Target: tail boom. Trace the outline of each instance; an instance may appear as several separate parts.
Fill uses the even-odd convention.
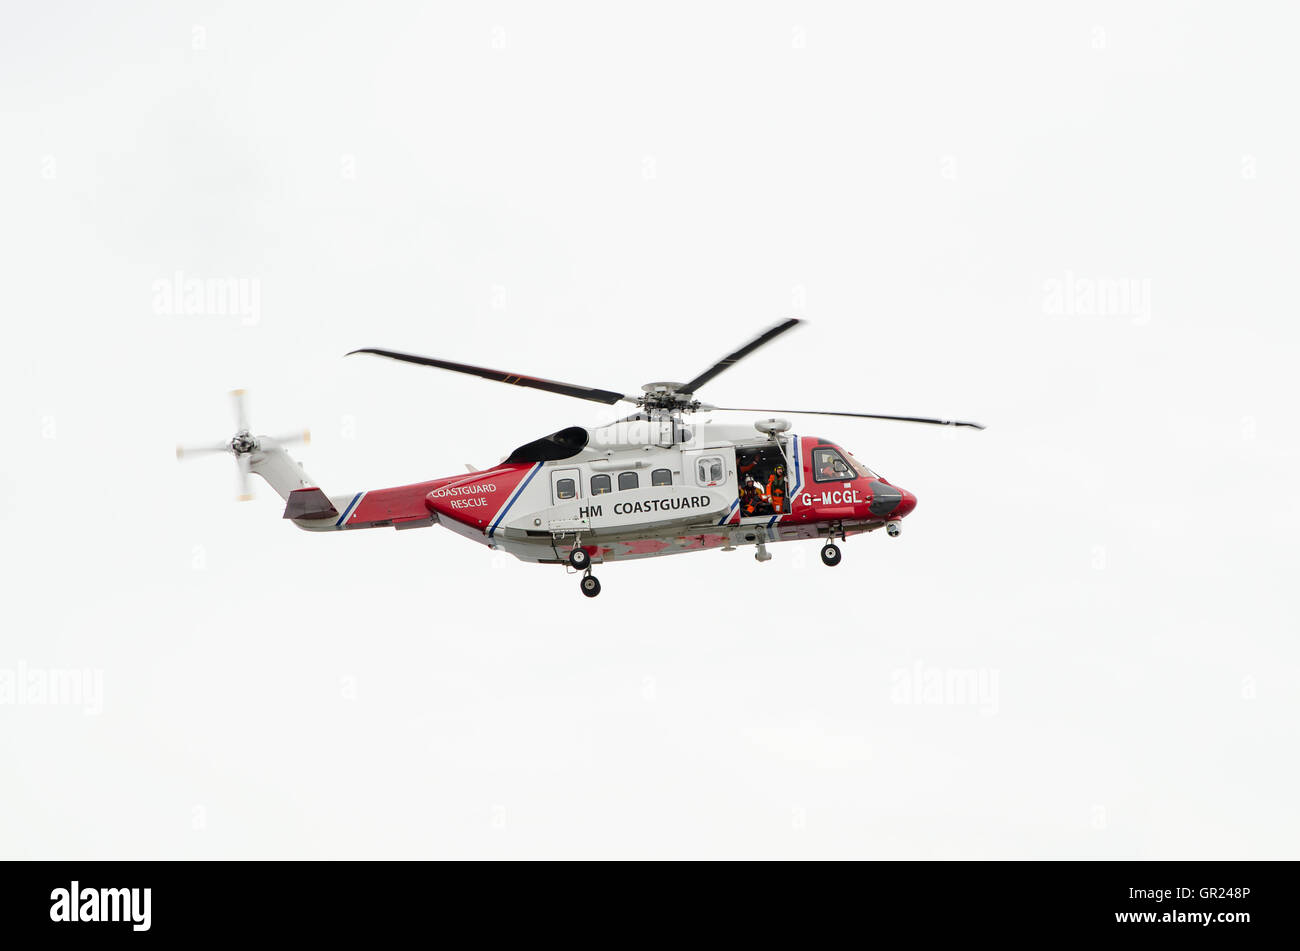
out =
[[[327,495],[277,442],[265,437],[258,437],[258,448],[249,457],[249,471],[262,477],[286,502],[283,517],[306,531],[330,531],[385,527],[403,529],[441,524],[488,545],[494,529],[539,465],[506,463],[493,468],[405,485],[338,495]]]

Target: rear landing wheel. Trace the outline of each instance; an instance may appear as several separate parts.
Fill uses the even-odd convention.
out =
[[[833,567],[839,564],[841,560],[841,549],[833,543],[827,543],[821,550],[821,559],[825,565]]]
[[[589,598],[594,598],[600,593],[601,587],[600,583],[597,578],[591,575],[587,575],[581,580],[580,585],[581,590],[584,595]]]
[[[582,571],[590,568],[591,559],[590,555],[584,548],[575,548],[570,551],[568,558],[569,563],[574,569]]]

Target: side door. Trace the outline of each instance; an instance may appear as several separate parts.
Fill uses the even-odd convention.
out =
[[[552,504],[557,505],[565,502],[576,501],[582,497],[580,471],[576,468],[562,468],[553,470],[550,475]]]

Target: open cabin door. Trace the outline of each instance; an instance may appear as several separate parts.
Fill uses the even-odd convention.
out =
[[[789,513],[792,488],[798,485],[798,470],[791,456],[794,451],[791,441],[781,440],[755,446],[740,447],[736,451],[738,494],[742,518],[779,516]]]

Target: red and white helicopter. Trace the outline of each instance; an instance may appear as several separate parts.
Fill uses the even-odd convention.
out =
[[[285,451],[284,444],[309,439],[306,433],[284,439],[251,434],[242,389],[234,392],[238,431],[226,444],[177,449],[178,458],[212,452],[232,452],[240,471],[240,499],[249,498],[248,473],[260,475],[287,502],[283,517],[309,532],[386,527],[405,529],[441,525],[476,542],[538,564],[563,565],[581,573],[581,593],[594,598],[602,588],[591,567],[596,564],[719,548],[726,551],[753,544],[757,561],[769,561],[768,543],[825,537],[821,558],[828,567],[838,565],[842,555],[834,540],[882,528],[897,537],[902,519],[917,505],[915,496],[882,478],[839,445],[822,438],[791,434],[787,420],[771,417],[746,425],[687,422],[688,414],[713,411],[814,414],[903,421],[982,429],[977,423],[928,418],[824,411],[713,407],[695,398],[701,387],[728,368],[801,322],[792,318],[776,325],[685,383],[650,383],[638,395],[592,388],[382,349],[352,350],[611,405],[624,401],[637,405],[636,413],[599,428],[568,427],[519,447],[492,468],[395,487],[328,496]]]

